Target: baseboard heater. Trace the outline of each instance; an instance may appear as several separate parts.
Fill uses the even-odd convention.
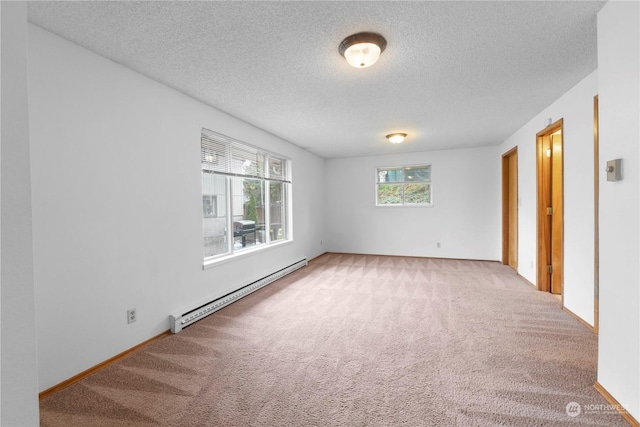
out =
[[[172,333],[178,333],[185,327],[209,315],[241,298],[271,283],[292,272],[307,265],[307,260],[306,258],[299,261],[240,288],[221,297],[201,305],[195,308],[180,312],[169,316],[170,318],[170,325]]]

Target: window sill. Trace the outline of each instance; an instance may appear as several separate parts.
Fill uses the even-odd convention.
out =
[[[203,261],[202,269],[206,270],[225,263],[233,261],[268,250],[287,245],[293,243],[293,240],[285,240],[280,242],[274,243],[267,245],[262,245],[247,249],[241,250],[232,254],[208,258]]]

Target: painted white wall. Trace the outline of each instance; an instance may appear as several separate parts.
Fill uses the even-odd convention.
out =
[[[1,240],[1,327],[1,403],[0,426],[39,426],[38,386],[36,348],[36,329],[34,295],[34,278],[32,238],[31,189],[29,151],[29,125],[27,97],[27,39],[26,2],[1,2],[1,60],[2,64],[1,85],[2,98],[1,133],[1,163],[0,218]]]
[[[620,404],[624,405],[636,420],[640,420],[640,274],[638,261],[640,257],[640,173],[640,130],[639,126],[640,108],[640,3],[612,1],[606,4],[598,15],[600,183],[600,227],[599,240],[600,244],[599,305],[600,314],[599,333],[598,381]],[[605,171],[606,160],[623,158],[623,181],[607,183]]]
[[[358,253],[493,260],[501,259],[500,159],[496,147],[450,150],[351,158],[330,159],[325,161],[326,201],[325,213],[329,235],[328,247],[331,251]],[[376,167],[432,164],[433,207],[375,207]]]
[[[29,25],[29,105],[32,153],[33,229],[40,390],[44,390],[170,328],[168,315],[199,301],[224,294],[305,257],[312,258],[322,253],[323,225],[323,159],[45,31]],[[291,158],[293,170],[293,242],[249,255],[202,270],[202,204],[200,166],[200,131],[204,127]],[[126,323],[126,309],[137,307],[138,322]]]
[[[554,122],[563,118],[564,171],[564,306],[590,325],[594,325],[594,239],[593,130],[593,104],[598,82],[597,71],[594,71],[551,105],[545,109],[500,145],[500,154],[518,146],[518,187],[519,191],[518,230],[518,273],[536,285],[536,248],[537,242],[536,209],[536,133],[544,129],[549,118]]]

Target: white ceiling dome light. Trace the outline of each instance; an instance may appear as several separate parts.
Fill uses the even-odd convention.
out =
[[[339,46],[339,51],[349,64],[356,68],[365,68],[374,64],[386,47],[387,42],[383,36],[377,33],[365,32],[361,32],[350,36],[344,39]]]
[[[402,143],[406,137],[408,135],[405,133],[394,133],[386,135],[386,137],[390,143],[397,144]]]

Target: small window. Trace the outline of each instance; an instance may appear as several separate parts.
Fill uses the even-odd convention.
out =
[[[417,166],[381,167],[377,169],[376,196],[376,206],[432,206],[431,165],[419,165]]]

